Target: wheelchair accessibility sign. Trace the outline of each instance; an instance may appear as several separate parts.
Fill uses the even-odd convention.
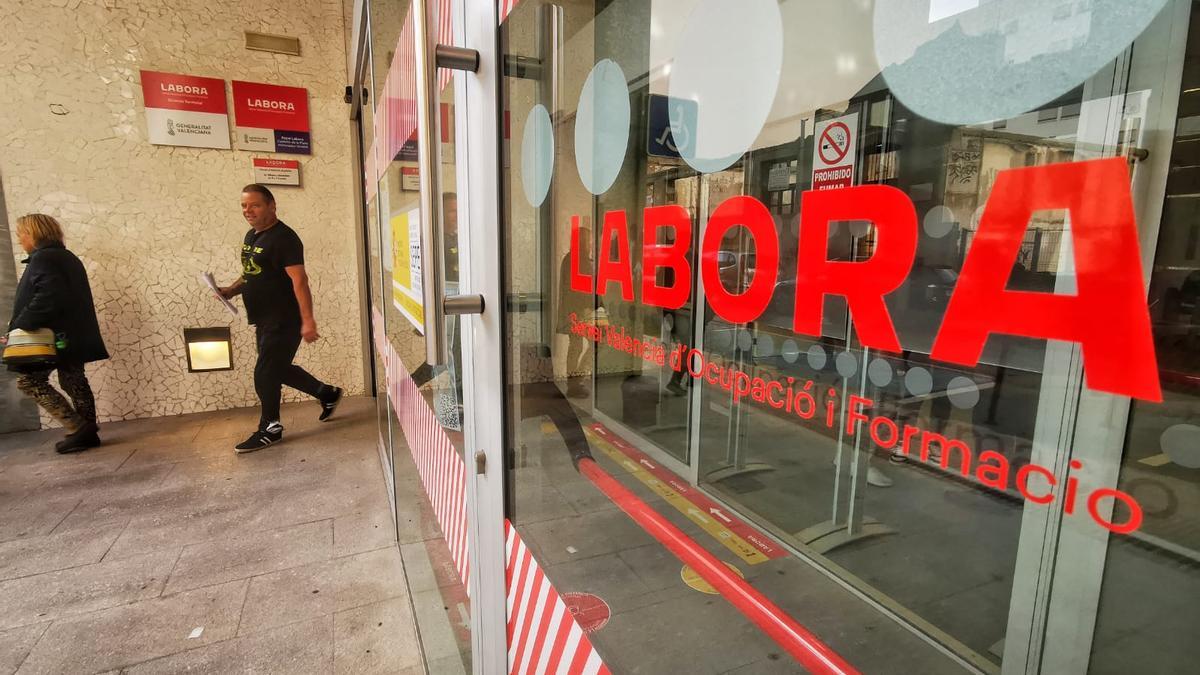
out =
[[[693,132],[696,127],[697,105],[695,101],[671,98],[667,96],[651,94],[648,101],[647,147],[646,151],[648,155],[660,157],[680,158],[683,150],[689,148],[694,141]]]

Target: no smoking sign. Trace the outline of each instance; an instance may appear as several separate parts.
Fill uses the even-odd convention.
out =
[[[855,176],[856,144],[858,129],[858,112],[819,122],[815,125],[815,135],[812,182],[812,189],[817,190],[837,189],[853,185]]]

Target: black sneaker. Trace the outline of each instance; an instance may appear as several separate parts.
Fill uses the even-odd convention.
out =
[[[321,409],[319,417],[319,421],[325,421],[333,415],[343,396],[343,389],[339,387],[332,387],[332,395],[326,400],[320,401]]]
[[[277,422],[272,422],[264,429],[256,431],[247,439],[235,447],[236,452],[240,454],[252,452],[259,450],[278,442],[282,439],[283,426]]]
[[[79,452],[87,449],[99,446],[101,442],[98,434],[98,425],[93,422],[88,422],[77,430],[55,444],[55,451],[60,454],[67,454]]]

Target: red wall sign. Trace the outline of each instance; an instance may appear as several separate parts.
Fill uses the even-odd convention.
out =
[[[146,113],[148,137],[152,144],[226,149],[230,148],[226,97],[224,81],[220,79],[143,70],[140,74]]]
[[[234,80],[232,84],[236,130],[237,148],[247,150],[301,154],[311,154],[311,135],[307,89],[303,88],[239,81]]]

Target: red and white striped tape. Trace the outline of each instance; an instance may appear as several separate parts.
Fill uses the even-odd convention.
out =
[[[570,611],[512,525],[506,520],[506,552],[508,672],[569,675],[610,675],[609,671]],[[376,348],[384,365],[388,394],[436,517],[464,585],[468,590],[470,569],[465,494],[465,464],[428,404],[421,395],[406,368],[385,334],[382,316],[374,309],[373,335]]]
[[[401,427],[420,478],[463,584],[469,589],[470,562],[469,558],[465,492],[465,464],[430,407],[421,395],[395,349],[382,333],[382,320],[376,310],[375,335],[376,346],[385,365],[386,379],[390,401]]]
[[[562,675],[607,675],[611,673],[572,614],[510,522],[506,520],[506,555],[508,670],[509,674],[554,673]]]
[[[519,1],[520,0],[498,0],[498,23],[502,23],[515,8]]]

